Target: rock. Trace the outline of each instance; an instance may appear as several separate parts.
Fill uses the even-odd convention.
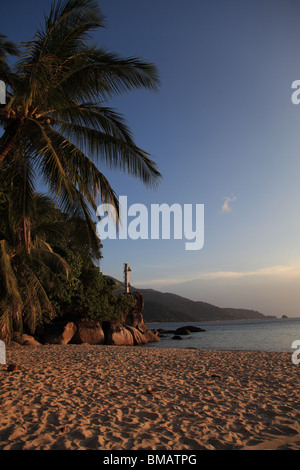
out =
[[[138,292],[135,292],[128,294],[134,297],[136,301],[136,306],[130,311],[132,312],[127,313],[123,319],[124,326],[129,327],[134,329],[132,333],[134,338],[134,344],[144,344],[149,342],[160,341],[159,335],[152,331],[145,325],[143,317],[142,312],[144,308],[144,299],[142,294]]]
[[[138,292],[134,292],[134,293],[127,294],[133,296],[136,301],[136,307],[135,307],[128,313],[124,316],[123,321],[124,324],[135,328],[142,332],[146,331],[147,327],[144,323],[142,312],[144,308],[144,300],[142,294]]]
[[[178,335],[174,335],[172,339],[177,340],[182,340],[182,338]]]
[[[13,372],[17,370],[18,370],[18,365],[16,364],[11,364],[7,366],[7,372]]]
[[[52,324],[46,326],[43,336],[43,342],[50,344],[68,344],[75,334],[77,329],[77,328],[74,322],[68,322],[66,323],[62,321],[60,322],[55,322]]]
[[[42,344],[36,340],[33,336],[26,334],[22,334],[18,332],[14,332],[12,336],[12,340],[11,343],[13,343],[12,346],[20,345],[31,346],[39,346]]]
[[[160,341],[160,337],[153,332],[152,330],[146,329],[147,330],[144,333],[145,338],[146,336],[147,342],[158,342]]]
[[[152,331],[156,336],[160,336],[160,334],[159,330],[155,329],[151,329],[150,331]]]
[[[179,334],[184,335],[188,335],[190,334],[190,330],[186,327],[180,327],[176,329],[175,332],[175,333],[181,335]]]
[[[148,329],[144,322],[143,316],[142,313],[137,313],[139,312],[135,313],[130,313],[126,315],[124,322],[124,324],[132,327],[137,329],[138,330],[143,333],[144,332]]]
[[[72,344],[79,344],[86,343],[92,345],[100,344],[104,344],[105,340],[104,332],[102,328],[102,324],[99,320],[86,318],[79,319],[75,323],[76,327],[76,331],[74,335],[69,342]]]
[[[26,334],[24,334],[23,337],[23,346],[41,346],[41,343],[37,341],[34,337]]]
[[[146,336],[138,330],[137,329],[127,325],[124,325],[127,330],[132,334],[134,342],[134,345],[138,345],[145,344],[148,342]]]
[[[15,341],[11,341],[7,344],[7,348],[21,348],[22,346],[21,344]]]
[[[12,336],[12,341],[20,345],[24,344],[23,343],[23,338],[21,334],[22,333],[20,333],[16,331],[15,331]]]
[[[194,326],[186,326],[182,327],[179,327],[175,330],[158,329],[159,334],[165,334],[163,333],[170,334],[172,333],[177,334],[189,334],[192,332],[202,332],[207,331],[202,328]]]
[[[194,326],[187,326],[186,328],[191,332],[205,332],[206,330],[202,328]]]
[[[134,345],[134,340],[133,336],[129,330],[124,326],[119,323],[111,321],[105,321],[102,325],[104,331],[105,339],[105,344],[112,345]]]

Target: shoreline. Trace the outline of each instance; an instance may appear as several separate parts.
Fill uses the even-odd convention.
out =
[[[233,351],[213,351],[188,349],[150,348],[137,346],[75,345],[63,345],[25,346],[7,349],[6,365],[0,365],[1,383],[0,450],[228,450],[242,450],[279,449],[300,450],[300,418],[299,377],[300,367],[291,363],[291,354],[283,352]],[[17,371],[7,372],[8,364],[17,364]]]

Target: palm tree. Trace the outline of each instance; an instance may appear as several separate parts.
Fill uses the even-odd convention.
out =
[[[41,174],[51,194],[55,196],[65,211],[80,211],[91,222],[90,208],[96,211],[96,197],[101,195],[101,200],[114,204],[118,209],[118,201],[115,193],[102,171],[102,165],[118,168],[139,179],[151,188],[157,184],[161,175],[149,154],[136,146],[131,133],[122,116],[105,105],[107,99],[117,94],[141,88],[156,90],[159,82],[155,66],[137,58],[124,58],[89,43],[91,31],[104,26],[104,19],[97,2],[90,0],[61,0],[52,6],[49,15],[45,20],[44,29],[38,30],[31,41],[24,43],[21,57],[14,67],[9,68],[6,59],[7,53],[15,53],[13,46],[1,35],[3,48],[0,44],[0,79],[5,80],[8,87],[7,104],[0,107],[0,123],[4,129],[0,142],[0,169],[14,161],[17,155],[22,155],[23,163],[33,178]]]
[[[101,258],[101,243],[96,233],[96,225],[90,226],[85,219],[76,214],[71,216],[61,211],[49,196],[34,193],[31,178],[29,160],[14,157],[10,165],[5,165],[5,169],[0,175],[0,337],[9,342],[13,331],[17,330],[22,331],[24,324],[33,334],[37,326],[54,317],[57,313],[53,307],[51,298],[64,289],[70,270],[67,260],[66,252],[79,253],[87,268],[96,267],[94,263]]]
[[[8,55],[18,56],[19,55],[19,51],[16,45],[12,42],[8,40],[7,39],[5,35],[1,34],[0,35],[0,80],[1,80],[7,84],[11,84],[12,80],[10,67],[9,66],[7,61]]]
[[[31,217],[30,232],[24,230],[24,217],[20,217],[19,207],[16,203],[19,198],[19,190],[11,184],[5,185],[1,174],[0,183],[0,327],[0,338],[9,340],[13,331],[17,330],[22,331],[24,323],[33,332],[42,319],[53,316],[54,312],[46,290],[47,281],[54,283],[59,280],[58,273],[68,274],[68,264],[59,254],[55,253],[48,242],[48,238],[63,240],[64,236],[63,226],[60,221],[60,212],[48,196],[33,194],[31,200],[32,217]],[[24,244],[24,231],[27,235],[27,240]]]

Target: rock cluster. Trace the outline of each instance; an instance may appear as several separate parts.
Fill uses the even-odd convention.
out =
[[[166,334],[173,333],[174,335],[172,339],[176,340],[180,340],[182,339],[180,335],[188,335],[193,332],[205,332],[205,329],[191,325],[193,326],[189,326],[179,327],[175,330],[171,330],[159,329],[157,331],[159,335],[163,337]]]
[[[26,345],[53,344],[81,344],[85,343],[93,345],[99,345],[103,344],[112,345],[141,345],[149,342],[160,341],[159,334],[147,328],[144,322],[142,312],[144,305],[143,295],[135,291],[132,295],[136,298],[136,307],[123,318],[123,323],[119,323],[115,321],[104,321],[88,318],[81,318],[70,321],[62,319],[44,327],[40,334],[35,337],[27,335],[20,336],[16,332],[13,337],[13,342],[19,344]]]

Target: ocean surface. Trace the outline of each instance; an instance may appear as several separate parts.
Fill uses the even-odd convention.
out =
[[[279,319],[257,320],[215,321],[207,322],[161,323],[147,323],[148,329],[156,329],[160,328],[168,330],[174,330],[182,326],[194,325],[202,328],[206,330],[205,332],[195,332],[188,335],[180,335],[183,340],[177,340],[173,339],[174,333],[169,333],[159,342],[149,343],[144,347],[161,348],[192,348],[208,350],[234,350],[257,351],[272,351],[293,352],[292,343],[296,340],[300,340],[300,318],[291,318],[285,319],[277,318]]]

